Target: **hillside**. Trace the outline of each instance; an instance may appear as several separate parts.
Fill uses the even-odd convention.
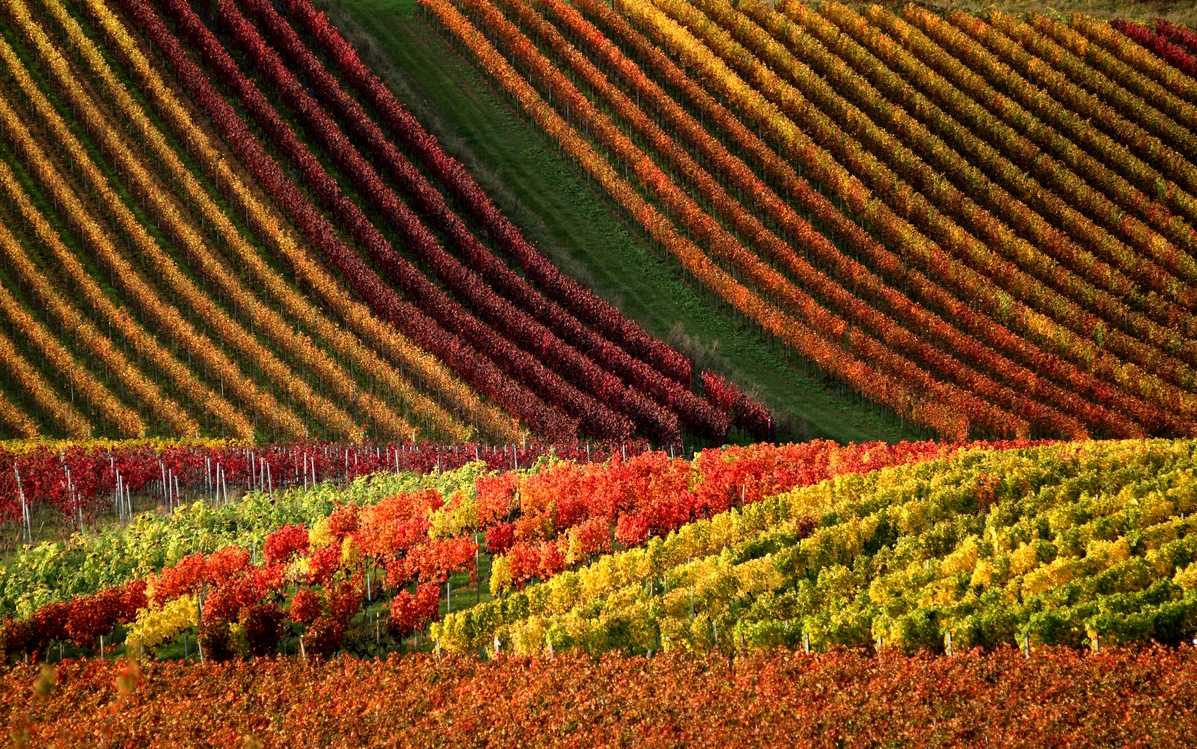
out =
[[[866,398],[940,434],[1093,435],[1187,434],[1192,428],[1193,179],[1192,82],[1183,73],[1142,55],[1136,43],[1109,26],[1075,13],[1068,21],[952,12],[945,19],[911,6],[898,15],[876,7],[860,13],[842,6],[712,2],[644,3],[425,3],[430,18],[483,70],[511,104],[562,149],[659,251],[667,266],[800,357]]]
[[[1197,144],[1192,32],[1161,19],[1157,28],[1091,18],[846,5],[673,0],[612,6],[590,2],[351,2],[335,9],[336,25],[309,3],[221,2],[199,13],[185,2],[8,2],[5,46],[4,209],[0,419],[8,436],[227,437],[243,440],[421,441],[632,440],[674,445],[815,435],[840,439],[1186,436],[1195,424]]]
[[[296,27],[267,5],[247,6],[262,31],[229,2],[204,20],[185,4],[29,4],[11,0],[0,55],[7,71],[1,180],[8,198],[1,243],[10,261],[0,301],[6,325],[0,348],[7,376],[0,414],[9,436],[216,436],[247,440],[324,439],[509,443],[528,438],[624,440],[639,437],[674,445],[686,438],[721,442],[732,424],[766,440],[775,430],[769,411],[715,373],[695,373],[689,361],[564,274],[530,244],[465,171],[392,96],[335,31],[303,4],[293,6]]]

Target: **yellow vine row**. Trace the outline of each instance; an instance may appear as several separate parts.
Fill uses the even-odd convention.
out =
[[[229,268],[210,253],[195,226],[171,201],[156,200],[159,210],[166,218],[169,226],[209,278],[216,280],[223,293],[244,312],[248,307],[254,320],[276,345],[292,354],[333,390],[343,402],[356,402],[358,410],[368,416],[381,435],[403,439],[411,436],[413,428],[384,401],[370,392],[358,391],[349,372],[317,345],[312,336],[293,330],[278,312],[260,303],[231,273]],[[263,281],[275,299],[287,302],[289,297],[302,297],[279,276],[270,269],[186,168],[179,156],[115,77],[92,42],[60,3],[50,1],[43,4],[66,31],[68,41],[82,56],[120,107],[121,112],[142,136],[175,183],[182,186],[189,203],[198,207],[206,221],[210,221],[237,255],[247,260],[257,280]],[[127,168],[140,188],[155,198],[154,182],[138,162]],[[113,145],[122,160],[133,159],[122,143]],[[298,318],[305,321],[317,312],[313,309],[299,309]],[[120,137],[109,127],[105,138],[116,139]],[[307,306],[291,303],[292,311]]]
[[[91,424],[73,405],[61,399],[44,379],[39,371],[22,356],[11,339],[0,330],[0,366],[6,369],[41,409],[53,419],[54,423],[62,428],[67,435],[77,439],[90,437],[92,430]]]
[[[211,375],[233,391],[234,395],[249,407],[272,421],[286,433],[295,436],[304,435],[302,422],[284,409],[270,394],[261,392],[217,347],[208,337],[197,332],[178,310],[164,303],[117,249],[114,238],[93,216],[63,177],[20,118],[4,99],[0,98],[0,118],[7,138],[25,158],[45,194],[61,207],[68,222],[79,234],[81,240],[95,251],[104,267],[110,270],[129,298],[150,316],[163,334],[174,338],[179,348],[191,352],[207,367]],[[107,184],[100,182],[98,203],[115,212],[131,214]],[[73,140],[67,144],[76,163],[82,165],[86,152]],[[252,439],[253,427],[247,423],[236,434],[243,439]],[[125,221],[126,226],[136,227],[136,221]],[[217,411],[216,417],[224,419],[225,413]]]
[[[10,401],[6,394],[0,391],[0,421],[7,425],[17,439],[33,440],[39,437],[40,431],[36,423],[17,406]]]
[[[32,226],[34,233],[63,269],[69,281],[108,326],[118,332],[142,358],[167,375],[179,392],[195,402],[205,404],[212,415],[225,420],[242,439],[252,438],[252,425],[231,404],[205,387],[188,368],[183,365],[123,309],[111,301],[32,202],[8,166],[0,162],[0,184],[25,221]],[[147,379],[113,347],[97,343],[105,338],[97,331],[92,342],[99,347],[110,349],[114,368],[125,383],[156,417],[168,426],[173,433],[181,435],[198,435],[201,427],[188,412]],[[40,281],[34,288],[47,300],[54,289],[45,277],[35,273],[26,277]],[[83,323],[82,316],[78,312],[63,319]],[[59,309],[58,305],[47,302],[51,310]],[[63,301],[61,309],[69,309]]]
[[[25,250],[6,227],[0,227],[0,254],[24,284],[28,285],[37,296],[47,313],[54,317],[67,335],[80,344],[112,373],[134,396],[144,406],[158,418],[173,424],[174,430],[182,434],[193,434],[199,430],[199,425],[187,416],[184,409],[164,395],[156,383],[149,379],[90,321],[69,301],[64,299],[55,287],[33,263]],[[3,174],[0,179],[8,179]]]
[[[121,403],[106,386],[81,364],[71,352],[40,321],[36,319],[8,289],[0,285],[0,311],[12,324],[15,331],[43,356],[48,366],[59,372],[106,421],[115,427],[120,435],[127,437],[145,437],[145,425],[136,412]],[[0,224],[0,242],[5,244],[14,241],[7,228]]]
[[[227,343],[238,349],[247,360],[254,361],[268,380],[288,394],[298,404],[304,404],[317,421],[340,436],[359,442],[364,435],[349,415],[314,390],[259,341],[257,335],[247,330],[188,278],[123,204],[115,207],[117,220],[157,275]],[[22,0],[8,0],[8,9],[25,35],[34,44],[44,64],[56,75],[57,86],[118,165],[167,227],[201,261],[205,273],[220,280],[218,266],[202,248],[203,240],[188,227],[180,212],[165,197],[167,191],[157,184],[112,127],[110,122],[87,95],[64,58],[32,18]],[[102,195],[110,189],[105,178],[48,102],[16,60],[9,66],[50,131],[73,152],[85,178]],[[295,333],[250,296],[247,300],[255,328],[260,320],[267,333],[280,340]],[[293,414],[262,414],[297,437],[305,432]],[[237,299],[236,290],[223,283],[233,299]],[[108,191],[108,198],[116,199],[116,195]]]
[[[259,237],[287,259],[300,279],[331,307],[360,340],[327,319],[314,304],[299,294],[281,300],[297,320],[314,320],[313,333],[336,346],[341,354],[355,359],[368,373],[410,404],[413,411],[451,441],[464,441],[473,437],[473,430],[436,404],[426,393],[435,390],[458,412],[469,415],[486,435],[500,441],[516,441],[520,435],[511,419],[500,410],[481,400],[473,390],[452,376],[440,362],[373,315],[366,306],[354,300],[263,203],[259,201],[213,146],[206,132],[196,126],[191,117],[129,35],[122,23],[101,0],[85,0],[88,10],[132,70],[134,77],[156,104],[178,137],[196,151],[199,162],[220,187],[228,192],[254,226]],[[271,292],[281,280],[255,253],[244,251],[242,255],[252,271]],[[424,385],[425,393],[418,392],[397,370],[396,366]],[[229,222],[228,228],[218,226],[226,238],[235,231]],[[56,0],[44,0],[56,18]],[[368,342],[385,360],[363,343]]]

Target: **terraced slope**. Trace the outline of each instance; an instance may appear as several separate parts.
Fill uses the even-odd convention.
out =
[[[1194,191],[1193,130],[1183,83],[1165,88],[1143,73],[1100,57],[1121,35],[1110,26],[1078,15],[1065,24],[1042,17],[935,15],[912,5],[900,17],[874,6],[861,14],[834,2],[815,12],[799,3],[656,0],[648,2],[429,0],[421,6],[531,122],[548,134],[677,264],[676,268],[794,352],[869,399],[941,434],[1189,435],[1194,429]]]

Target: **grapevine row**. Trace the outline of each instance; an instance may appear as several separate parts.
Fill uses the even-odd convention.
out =
[[[214,92],[205,74],[195,65],[149,5],[141,0],[127,0],[123,6],[163,54],[184,86],[222,134],[236,154],[315,247],[379,316],[393,324],[419,345],[447,364],[458,376],[492,399],[538,435],[563,438],[576,433],[576,422],[568,419],[500,371],[496,364],[402,298],[381,280],[356,252],[351,251],[338,238],[333,227],[298,190],[227,103]]]
[[[176,431],[195,434],[199,427],[180,406],[163,393],[160,387],[141,370],[73,304],[62,296],[40,269],[35,266],[26,251],[6,227],[0,227],[0,254],[24,285],[32,290],[41,305],[73,340],[105,367],[115,380],[133,393],[140,405],[146,408],[157,418],[170,425]],[[11,177],[10,173],[0,172],[0,181],[6,181]]]
[[[553,368],[601,403],[630,417],[640,432],[662,442],[671,443],[679,440],[677,417],[629,387],[557,337],[530,314],[496,294],[492,288],[445,250],[437,239],[382,181],[373,166],[362,157],[338,126],[304,90],[297,78],[285,67],[277,53],[267,45],[230,0],[219,5],[221,20],[241,48],[247,51],[259,69],[317,137],[363,195],[380,211],[405,240],[405,244],[452,290],[497,331],[542,361],[553,363]],[[582,423],[583,429],[596,430],[599,423],[587,417]],[[596,432],[602,436],[623,437],[622,433]]]
[[[564,274],[524,238],[518,229],[502,214],[459,162],[447,154],[440,145],[398,101],[381,80],[361,62],[356,53],[322,12],[317,12],[309,0],[285,0],[285,5],[337,65],[344,76],[374,108],[384,123],[422,163],[488,233],[508,255],[515,259],[539,288],[581,321],[667,376],[687,387],[691,381],[691,366],[687,359],[652,337],[608,303]]]
[[[898,134],[930,164],[1028,238],[1041,253],[1039,274],[1050,271],[1053,259],[1132,309],[1141,308],[1160,325],[1197,327],[1187,310],[1142,292],[1135,280],[1126,277],[1120,263],[1112,267],[1096,254],[1117,258],[1130,257],[1137,267],[1137,253],[1095,227],[1083,217],[1062,207],[1060,199],[1048,200],[1042,188],[1027,196],[1025,174],[954,122],[946,123],[941,111],[932,123],[910,115],[900,103],[919,113],[916,103],[930,106],[926,100],[912,100],[890,94],[888,102],[863,74],[831,48],[823,47],[834,27],[811,11],[802,12],[791,2],[786,9],[796,22],[782,23],[782,14],[756,2],[741,2],[738,7],[826,78],[834,90],[847,94],[875,120]],[[1148,330],[1142,315],[1135,312],[1123,318],[1128,323],[1133,317],[1135,334],[1140,337],[1159,336],[1159,329]],[[1158,289],[1180,286],[1173,278],[1154,267]],[[982,164],[971,164],[960,155],[982,151],[988,158]],[[966,147],[947,142],[940,133],[946,127],[954,130],[953,139]],[[1181,292],[1193,301],[1197,301],[1192,289],[1181,285]],[[1067,222],[1073,238],[1052,225]],[[819,41],[802,32],[818,29]],[[1176,342],[1176,334],[1169,330],[1170,342]],[[1100,254],[1087,249],[1099,244]],[[920,97],[911,90],[902,92]]]
[[[1167,36],[1144,25],[1122,20],[1113,20],[1110,25],[1189,76],[1197,79],[1197,60],[1183,46],[1172,43]]]
[[[890,164],[895,172],[939,207],[946,219],[968,222],[977,238],[1000,250],[1037,282],[1057,287],[1067,298],[1094,311],[1108,321],[1121,321],[1133,335],[1161,352],[1183,349],[1188,342],[1171,330],[1128,308],[1124,300],[1135,288],[1118,270],[1097,259],[970,164],[899,107],[883,104],[872,89],[848,67],[830,57],[817,41],[797,30],[784,16],[761,3],[743,2],[736,11],[726,2],[708,0],[695,5],[771,68],[784,72],[790,84],[798,87],[827,117],[820,117],[821,126],[803,118],[825,143],[832,122],[849,123],[847,131]],[[1129,342],[1117,341],[1106,335],[1111,350],[1125,354]],[[865,107],[883,127],[876,125],[858,107]],[[1149,355],[1140,350],[1135,361],[1142,364]],[[824,76],[812,75],[812,65]]]
[[[114,303],[85,269],[48,221],[34,205],[8,165],[0,163],[0,185],[23,219],[82,295],[87,304],[100,315],[101,319],[131,345],[143,361],[153,361],[156,368],[167,375],[181,396],[196,399],[210,415],[221,420],[236,437],[247,439],[253,436],[253,427],[248,418],[220,395],[210,389],[123,308]],[[149,381],[133,378],[125,383],[149,405],[152,413],[176,433],[193,434],[199,432],[199,424],[188,412],[167,396],[156,394]],[[5,54],[5,47],[0,44],[0,54]]]
[[[9,377],[15,379],[33,402],[48,418],[51,423],[73,437],[80,438],[90,436],[92,429],[90,422],[70,403],[63,400],[42,375],[21,353],[8,335],[0,331],[0,364]]]
[[[1019,22],[1004,14],[992,14],[988,19],[993,30],[1005,35],[986,34],[994,43],[985,42],[1020,70],[1027,70],[1059,100],[1067,104],[1079,115],[1099,123],[1110,136],[1132,144],[1135,154],[1187,189],[1187,194],[1170,185],[1169,203],[1192,220],[1195,212],[1192,199],[1193,167],[1186,159],[1197,158],[1197,136],[1110,80],[1049,37],[1025,22]],[[950,18],[957,27],[968,32],[969,21],[955,14]],[[1052,68],[1039,64],[1027,64],[1029,54],[1051,63]],[[986,31],[977,23],[978,31]],[[1020,44],[1025,51],[1016,49]]]
[[[0,118],[5,122],[5,135],[25,157],[46,194],[53,195],[82,239],[97,250],[104,265],[112,270],[128,296],[143,306],[164,333],[168,331],[206,365],[212,377],[229,387],[242,403],[285,434],[301,436],[305,431],[300,419],[248,379],[208,336],[198,332],[176,308],[165,303],[119,251],[112,236],[82,203],[18,116],[6,102],[0,102]],[[158,252],[156,243],[99,172],[87,153],[51,108],[38,112],[48,126],[59,126],[59,132],[66,136],[59,140],[82,169],[103,205],[115,215],[119,225],[146,254]],[[15,59],[6,42],[0,45],[6,59]]]
[[[840,346],[831,344],[813,331],[779,312],[716,265],[691,242],[683,238],[668,220],[646,201],[571,127],[565,122],[507,62],[457,9],[443,2],[425,3],[447,30],[462,41],[485,69],[516,99],[528,114],[599,182],[613,199],[639,222],[651,236],[679,260],[686,271],[751,320],[823,369],[896,411],[934,429],[940,434],[957,435],[967,430],[967,424],[954,410],[929,402],[915,402],[908,390],[856,359],[845,356]]]
[[[953,287],[990,319],[978,322],[981,328],[997,319],[1025,334],[1030,341],[1080,362],[1096,362],[1095,373],[1118,386],[1143,388],[1151,378],[1141,376],[1134,366],[1116,366],[1098,353],[1099,349],[1053,322],[1023,302],[1013,298],[977,272],[930,242],[879,198],[871,194],[855,177],[814,143],[774,106],[742,81],[714,56],[706,53],[694,37],[649,5],[630,5],[622,9],[645,26],[665,47],[675,49],[683,59],[705,75],[723,95],[752,115],[752,120],[772,135],[785,152],[841,197],[852,211],[874,227],[886,241],[904,247],[906,257],[922,266],[940,283]],[[1180,424],[1161,409],[1120,392],[1118,388],[1095,383],[1089,389],[1105,398],[1120,398],[1119,409],[1151,429],[1167,423],[1172,430]]]
[[[1102,318],[1081,309],[1074,300],[1094,296],[1092,287],[1072,285],[1072,297],[1055,291],[968,233],[884,163],[817,110],[810,101],[693,6],[681,0],[658,0],[655,5],[692,34],[684,54],[697,57],[701,50],[713,50],[726,77],[737,66],[758,88],[749,88],[749,97],[757,113],[763,107],[789,116],[786,127],[802,141],[834,150],[845,163],[858,165],[856,170],[903,215],[946,244],[989,279],[1002,279],[1005,290],[1047,312],[1061,331],[1072,329],[1065,348],[1075,360],[1094,360],[1105,377],[1169,409],[1175,403],[1187,411],[1197,405],[1189,394],[1163,380],[1188,384],[1192,374],[1189,367],[1115,329],[1105,334],[1105,345],[1129,361],[1107,352],[1090,339]],[[1011,257],[1038,255],[1030,245],[1008,236],[1008,231],[989,218],[991,229],[983,235]],[[867,123],[867,118],[857,117],[868,131],[887,143],[891,142]],[[948,210],[962,199],[965,206],[972,202],[955,191],[958,200],[944,200]],[[883,152],[893,159],[903,150],[893,143]],[[935,174],[926,174],[930,186],[946,188]],[[906,172],[914,169],[911,163],[901,159],[900,166]],[[793,80],[811,81],[816,75],[796,75]],[[704,58],[694,64],[708,67],[714,60]],[[743,86],[752,86],[744,77],[738,79]],[[975,220],[985,219],[970,209]],[[803,131],[794,122],[803,122]],[[1076,280],[1065,276],[1063,282]]]
[[[903,17],[928,35],[930,39],[960,60],[954,66],[954,77],[968,80],[965,90],[977,101],[984,101],[990,85],[1003,90],[1010,103],[1001,107],[1002,116],[1088,179],[1098,181],[1107,195],[1145,219],[1153,214],[1151,196],[1163,176],[1140,158],[1140,151],[1150,155],[1149,142],[1133,150],[1085,123],[1084,119],[1043,96],[1038,88],[1013,72],[968,34],[981,34],[980,21],[952,17],[967,27],[964,32],[938,17],[906,12]],[[1173,163],[1163,164],[1181,184],[1168,180],[1164,194],[1167,206],[1192,220],[1197,216],[1197,204],[1192,197],[1194,189],[1193,170]],[[1193,281],[1192,263],[1179,267],[1188,281]],[[971,69],[966,76],[960,72],[965,64]],[[1125,182],[1118,180],[1115,169]]]
[[[115,427],[118,433],[126,437],[145,437],[145,426],[135,411],[120,403],[110,390],[79,362],[48,328],[30,314],[19,301],[7,289],[0,287],[0,311],[11,323],[13,331],[29,344],[32,349],[40,353],[46,367],[51,371],[56,372],[68,383],[73,392],[77,391],[101,419]],[[6,227],[0,226],[0,244],[14,241]]]
[[[281,351],[290,353],[345,402],[354,402],[385,435],[403,438],[411,435],[413,429],[385,403],[369,392],[358,393],[345,369],[316,347],[311,337],[294,333],[279,314],[253,297],[207,249],[193,222],[182,216],[174,204],[151,196],[167,224],[208,278],[214,279],[225,295],[244,314],[247,308],[255,326],[260,326]],[[79,50],[110,93],[117,99],[123,115],[141,134],[174,184],[182,185],[188,206],[195,204],[202,212],[205,222],[211,222],[238,255],[249,261],[275,297],[291,308],[299,319],[310,319],[316,311],[263,262],[187,170],[178,156],[118,82],[92,42],[59,3],[47,0],[48,10],[64,28],[72,45]],[[96,127],[111,141],[110,148],[125,165],[125,172],[141,191],[153,194],[154,181],[116,135],[106,128]],[[86,111],[90,105],[85,102],[78,105]]]
[[[436,391],[463,413],[469,414],[486,434],[503,442],[519,438],[508,419],[451,376],[444,366],[373,315],[368,308],[352,299],[332,276],[280,224],[217,153],[204,131],[197,127],[119,21],[100,0],[87,0],[88,8],[125,59],[181,140],[197,151],[199,160],[249,217],[261,238],[289,261],[300,279],[339,316],[358,338],[331,321],[306,298],[294,292],[247,246],[236,254],[299,321],[313,320],[313,334],[332,344],[376,380],[385,384],[423,419],[456,442],[466,440],[470,435],[445,411],[412,386],[404,376],[409,370],[423,389]],[[172,164],[165,144],[142,124],[144,115],[104,68],[96,68],[108,91],[162,158]],[[193,198],[233,248],[241,246],[242,236],[198,189]],[[69,29],[71,21],[57,2],[46,0],[51,13]],[[367,342],[388,359],[389,364],[363,343]]]
[[[449,236],[474,270],[515,305],[537,320],[543,320],[560,339],[631,384],[632,388],[650,395],[677,414],[681,422],[700,435],[715,437],[725,431],[713,410],[692,393],[586,328],[554,302],[547,300],[497,258],[472,235],[458,216],[449,209],[443,197],[390,142],[356,102],[346,94],[285,21],[266,2],[245,2],[290,60],[298,65],[316,89],[318,95],[367,146],[370,152],[420,209],[445,235]]]
[[[924,365],[964,388],[1033,423],[1037,423],[1056,433],[1079,433],[1084,429],[1079,424],[1037,404],[1031,404],[1011,391],[961,365],[950,356],[920,340],[909,331],[859,300],[810,264],[727,194],[725,190],[636,105],[607,81],[606,77],[564,39],[559,32],[522,2],[509,4],[536,38],[548,41],[555,55],[604,98],[621,118],[632,126],[678,172],[691,181],[720,217],[783,268],[801,287],[821,296],[850,325],[859,325],[872,332],[890,351]],[[884,361],[889,352],[865,349],[861,358]],[[817,236],[804,221],[793,233],[803,238]],[[722,149],[710,158],[715,163],[722,163],[730,155]],[[906,368],[908,380],[917,381],[927,375]],[[876,279],[856,277],[856,285],[876,285]],[[823,239],[818,250],[825,253],[831,243]],[[790,226],[801,220],[789,210]],[[575,110],[581,115],[586,112],[580,102]],[[562,98],[566,95],[559,91],[554,95]],[[596,126],[595,133],[602,133],[603,129]]]
[[[1197,577],[1197,540],[1192,513],[1191,442],[1094,443],[1082,450],[1058,446],[986,451],[914,468],[903,466],[817,484],[686,525],[653,546],[619,553],[506,598],[453,614],[431,628],[443,648],[461,652],[499,640],[523,656],[575,648],[596,655],[612,648],[705,650],[719,645],[720,632],[727,649],[801,643],[937,650],[946,649],[948,631],[958,647],[991,647],[1028,635],[1037,644],[1081,644],[1095,636],[1118,643],[1153,638],[1170,641],[1191,636]],[[1099,496],[1056,489],[1071,482],[1093,482],[1104,491]],[[1032,534],[1049,514],[1057,534],[1055,545]],[[960,530],[951,543],[941,546],[937,529],[958,521]],[[1109,501],[1122,490],[1139,492],[1139,503]],[[1116,478],[1107,471],[1111,462],[1122,467]],[[1058,594],[1064,584],[1072,585],[1066,600]],[[1135,539],[1155,538],[1150,548]]]
[[[30,16],[23,0],[9,0],[9,9],[17,24],[37,49],[44,66],[55,75],[57,87],[99,141],[133,190],[144,195],[159,221],[210,281],[239,309],[247,312],[254,326],[278,346],[309,366],[313,373],[349,402],[354,397],[348,375],[316,349],[310,338],[297,335],[275,310],[257,300],[207,249],[207,242],[171,200],[163,186],[156,180],[82,88],[62,56]],[[205,320],[236,346],[247,359],[262,369],[268,381],[290,395],[294,404],[300,404],[333,434],[359,442],[362,432],[345,411],[318,393],[230,315],[212,301],[207,293],[183,274],[173,260],[154,243],[141,240],[138,244],[151,267]],[[24,69],[12,62],[9,69],[56,136],[78,153],[83,146],[71,140],[64,122],[50,111],[50,106]],[[363,410],[372,417],[377,427],[389,435],[408,435],[411,430],[370,393],[359,394]],[[79,164],[93,185],[102,184],[102,178],[90,162]]]
[[[1143,302],[1154,308],[1151,292],[1172,297],[1188,309],[1194,305],[1192,288],[1174,278],[1177,253],[1164,253],[1160,243],[1134,245],[1148,256],[1133,251],[1089,222],[1101,223],[1109,233],[1123,233],[1138,222],[1133,217],[1054,158],[1042,152],[1031,141],[947,82],[933,66],[923,64],[888,36],[869,26],[862,17],[842,5],[828,3],[817,16],[790,2],[778,7],[828,44],[836,44],[837,52],[869,75],[874,84],[883,87],[891,100],[909,101],[934,130],[972,158],[990,174],[1001,178],[1003,185],[1038,206],[1076,238],[1152,290]],[[1166,220],[1172,237],[1190,236],[1191,232],[1179,216]],[[1162,206],[1147,213],[1152,216],[1168,213]],[[1125,183],[1127,193],[1140,194]],[[902,76],[918,84],[905,83]],[[1035,180],[1024,178],[1029,173]]]
[[[947,339],[944,332],[939,340],[952,340],[952,349],[973,360],[983,362],[992,372],[1005,373],[999,357],[987,357],[988,346],[1076,392],[1069,392],[1024,371],[1008,380],[1024,383],[1029,394],[1083,416],[1087,423],[1104,425],[1116,433],[1132,433],[1136,428],[1117,412],[1123,406],[1116,391],[1069,363],[1035,348],[1000,324],[950,295],[934,279],[924,275],[857,226],[736,117],[681,70],[668,56],[637,32],[608,5],[583,1],[578,7],[645,61],[645,67],[660,75],[722,133],[731,138],[771,180],[783,187],[786,193],[859,256],[869,259],[879,276],[877,295],[890,310],[908,307],[897,287],[903,287],[926,307],[955,322],[976,339]],[[752,170],[730,159],[714,160],[741,185],[752,185]],[[847,265],[836,266],[842,278],[865,278],[866,268],[850,260]],[[704,128],[690,118],[691,142],[710,137]],[[651,94],[652,89],[640,88],[642,94],[666,107],[671,100],[668,96]],[[819,262],[840,262],[834,254],[819,254]],[[952,264],[951,258],[943,257],[937,262]],[[630,67],[629,61],[620,63],[620,70]],[[1089,397],[1090,403],[1076,393]],[[1114,409],[1104,409],[1108,402]]]

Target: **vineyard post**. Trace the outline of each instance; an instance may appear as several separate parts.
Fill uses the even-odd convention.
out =
[[[952,634],[950,630],[946,634],[946,651],[948,656],[951,657],[954,655],[953,651]]]
[[[24,530],[23,528],[27,543],[32,544],[32,538],[31,512],[24,492],[19,469],[14,461],[14,467],[22,511]]]
[[[811,651],[810,644],[809,631],[803,631],[803,642],[804,652],[808,655]]]

